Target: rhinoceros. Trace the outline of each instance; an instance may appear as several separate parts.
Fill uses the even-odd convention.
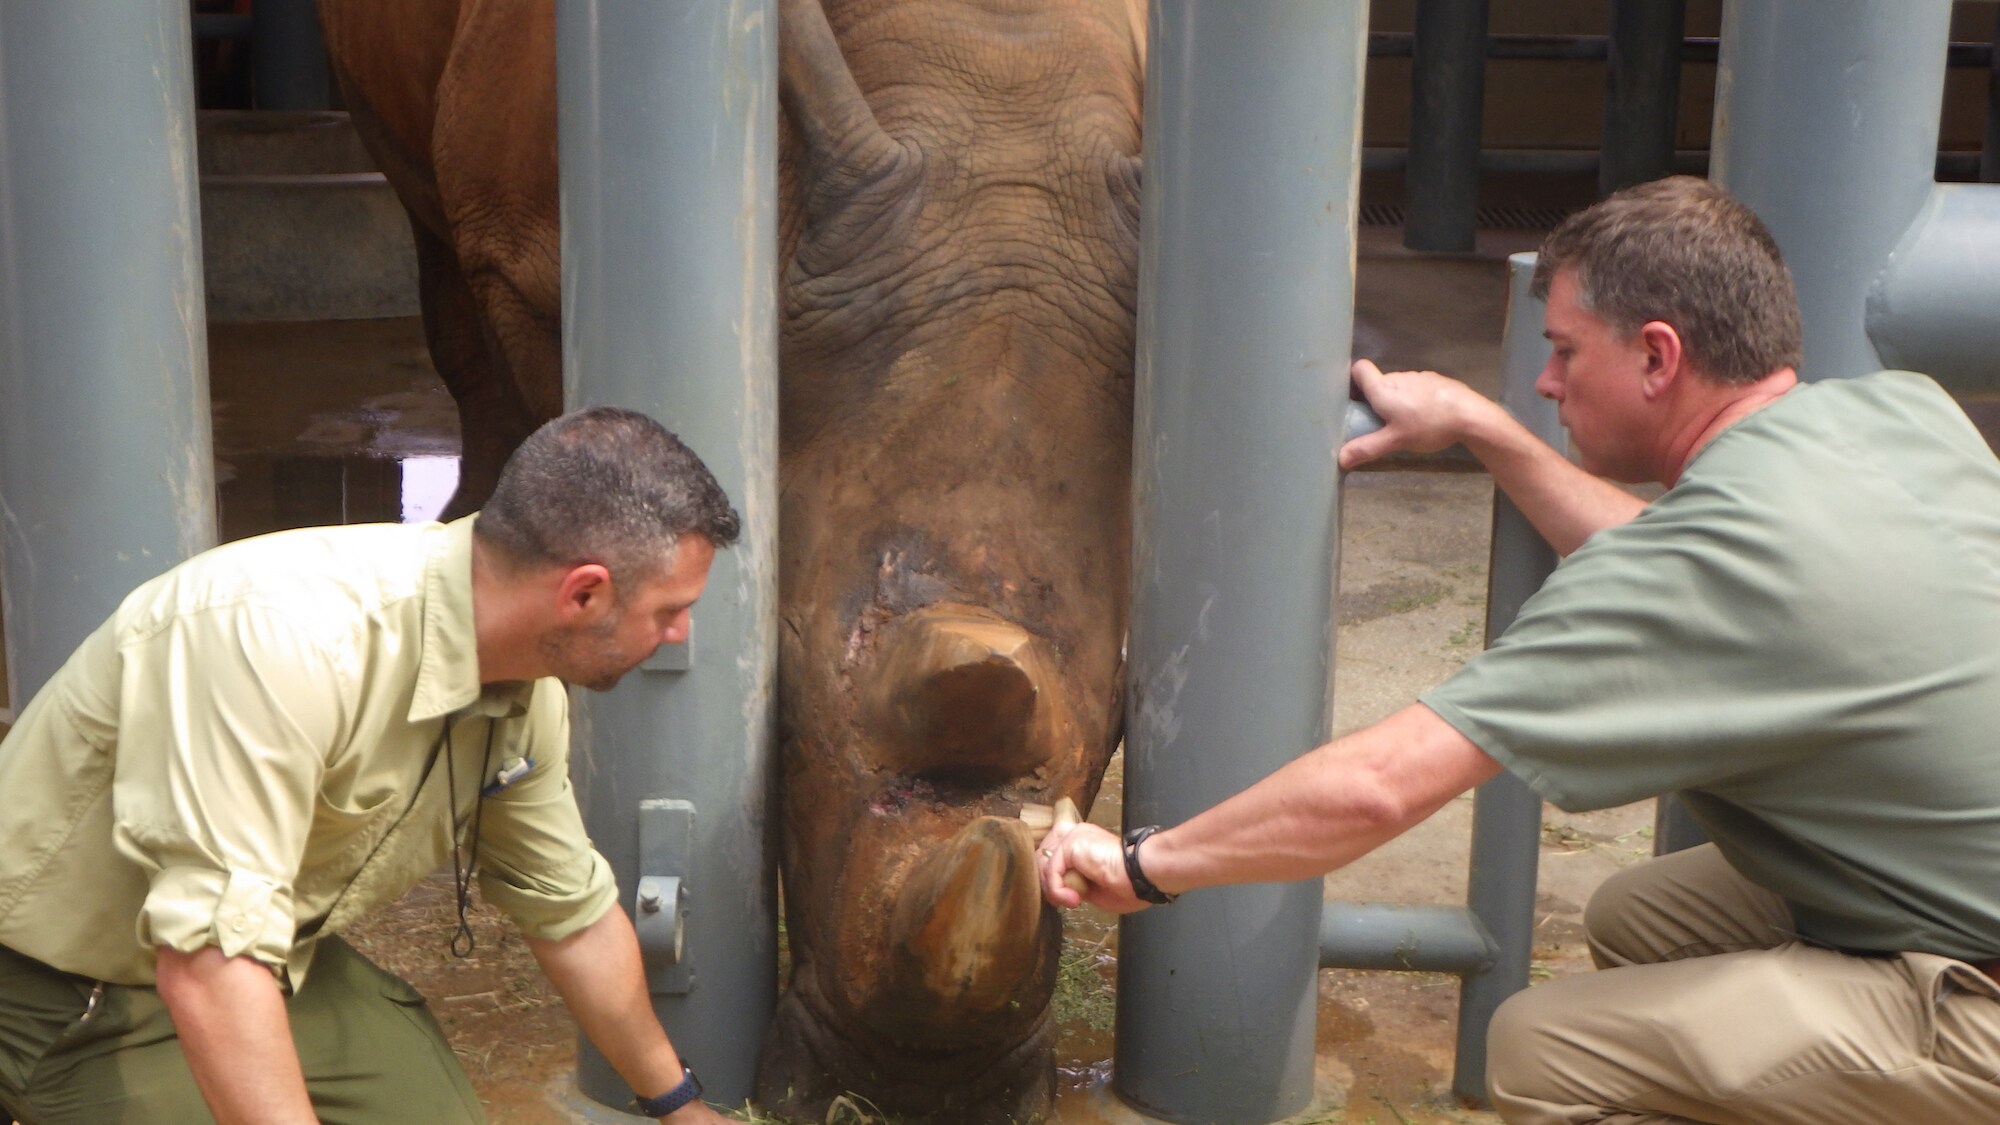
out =
[[[1023,802],[1091,801],[1120,733],[1127,576],[1144,0],[781,0],[780,686],[782,874],[793,968],[759,1066],[759,1099],[772,1109],[818,1119],[831,1098],[852,1091],[900,1118],[966,1123],[1040,1120],[1053,1102],[1051,999],[1061,924],[1038,896],[1032,838],[1016,816]],[[476,508],[514,443],[561,407],[553,17],[549,0],[320,0],[329,51],[354,122],[410,210],[432,357],[461,409],[465,463],[454,511]]]

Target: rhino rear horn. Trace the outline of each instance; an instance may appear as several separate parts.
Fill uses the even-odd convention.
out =
[[[1052,740],[1040,685],[1048,679],[1039,641],[1022,628],[980,608],[932,606],[907,616],[886,639],[871,680],[876,684],[873,733],[889,767],[908,774],[971,784],[995,784],[1031,774],[1050,757]]]

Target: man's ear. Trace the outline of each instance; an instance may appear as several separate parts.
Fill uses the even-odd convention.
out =
[[[1667,391],[1682,373],[1685,360],[1684,350],[1677,330],[1670,324],[1658,320],[1646,322],[1638,331],[1638,340],[1645,354],[1645,367],[1642,377],[1642,388],[1647,399],[1656,399]]]
[[[564,625],[590,625],[598,622],[611,612],[615,601],[615,594],[608,568],[602,564],[586,563],[572,567],[562,574],[557,586],[557,618]]]

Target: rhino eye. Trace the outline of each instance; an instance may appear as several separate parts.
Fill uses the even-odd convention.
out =
[[[1107,184],[1115,204],[1114,212],[1125,233],[1135,239],[1139,228],[1141,209],[1141,162],[1139,158],[1121,154],[1110,161],[1106,174]]]

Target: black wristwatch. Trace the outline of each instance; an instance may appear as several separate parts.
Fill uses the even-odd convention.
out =
[[[1143,901],[1158,905],[1172,904],[1179,896],[1164,892],[1145,876],[1138,858],[1138,846],[1161,829],[1158,825],[1146,825],[1127,831],[1123,837],[1123,855],[1126,872],[1134,894]]]
[[[702,1094],[702,1088],[693,1071],[684,1065],[682,1079],[680,1083],[664,1093],[654,1097],[636,1097],[637,1106],[641,1115],[656,1118],[665,1116],[674,1112],[697,1099]]]

